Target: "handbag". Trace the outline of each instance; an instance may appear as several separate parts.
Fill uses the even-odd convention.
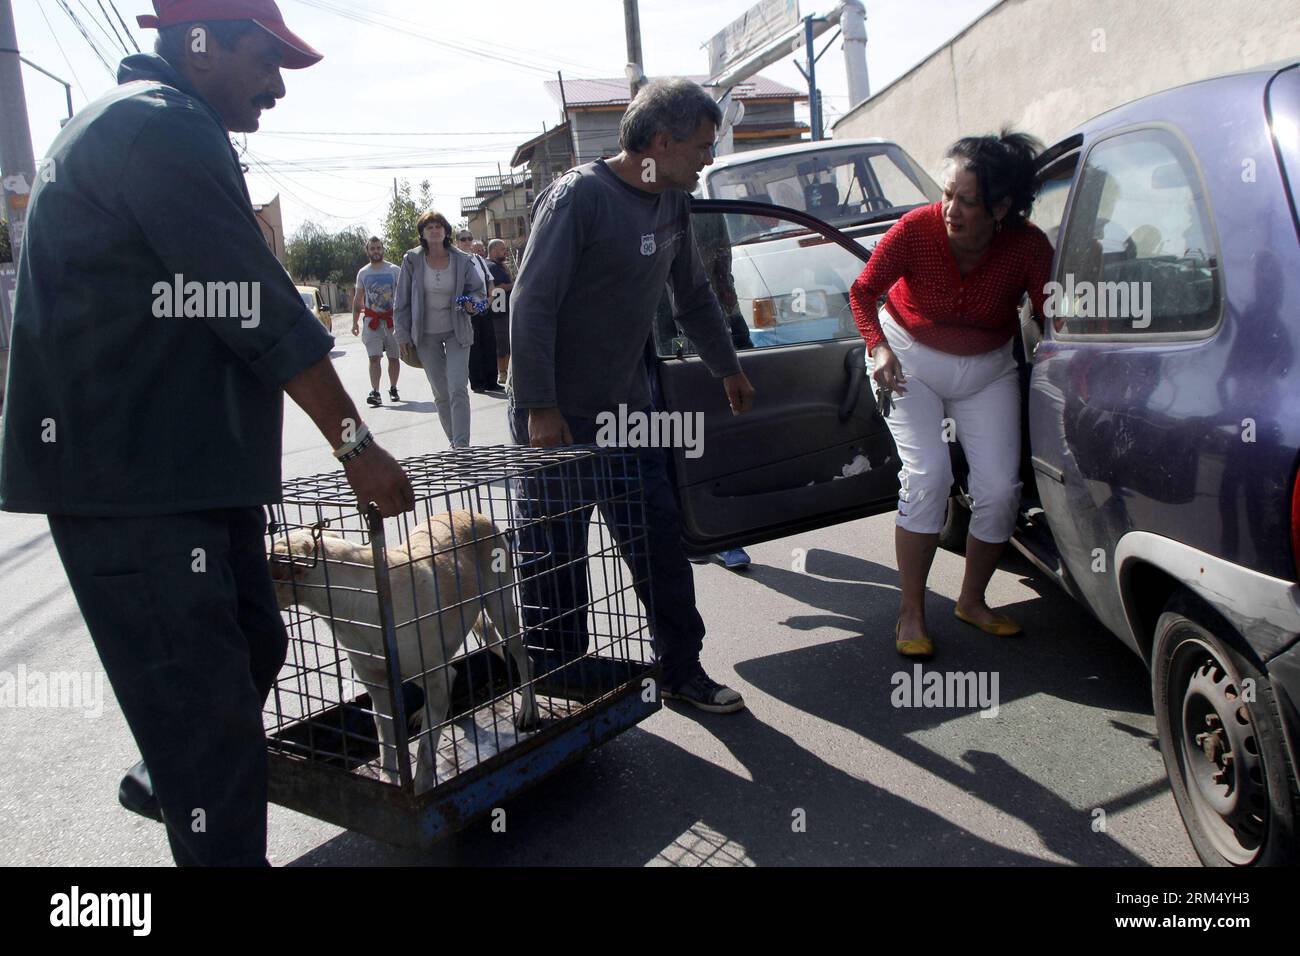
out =
[[[413,344],[412,343],[409,353],[405,352],[399,345],[399,356],[404,364],[414,368],[423,370],[423,364]]]

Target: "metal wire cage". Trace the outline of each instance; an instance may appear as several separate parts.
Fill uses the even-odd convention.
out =
[[[650,600],[645,504],[636,454],[617,449],[498,446],[449,450],[400,462],[415,488],[416,511],[384,520],[372,509],[363,514],[342,471],[287,481],[269,532],[269,565],[290,637],[285,664],[265,706],[273,801],[399,843],[427,844],[659,707],[645,602]],[[530,755],[526,773],[514,765]]]

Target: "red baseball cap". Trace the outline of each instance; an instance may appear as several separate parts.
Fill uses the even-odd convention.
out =
[[[144,28],[158,28],[199,21],[251,20],[278,40],[283,50],[283,67],[289,69],[301,69],[319,62],[324,56],[288,29],[274,0],[152,0],[156,15],[137,15],[137,24]]]

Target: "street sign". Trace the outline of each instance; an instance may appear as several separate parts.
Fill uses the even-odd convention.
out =
[[[716,78],[733,65],[796,27],[800,19],[798,0],[762,0],[712,38],[708,43],[711,78]]]

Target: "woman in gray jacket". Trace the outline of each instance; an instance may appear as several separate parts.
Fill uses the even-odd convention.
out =
[[[468,393],[470,348],[474,342],[470,306],[456,304],[461,295],[484,301],[486,294],[484,282],[471,257],[452,247],[452,226],[442,214],[430,209],[421,215],[417,223],[420,246],[407,251],[403,257],[394,300],[395,336],[404,360],[418,357],[433,391],[441,425],[452,447],[468,447],[470,439],[470,409]]]

